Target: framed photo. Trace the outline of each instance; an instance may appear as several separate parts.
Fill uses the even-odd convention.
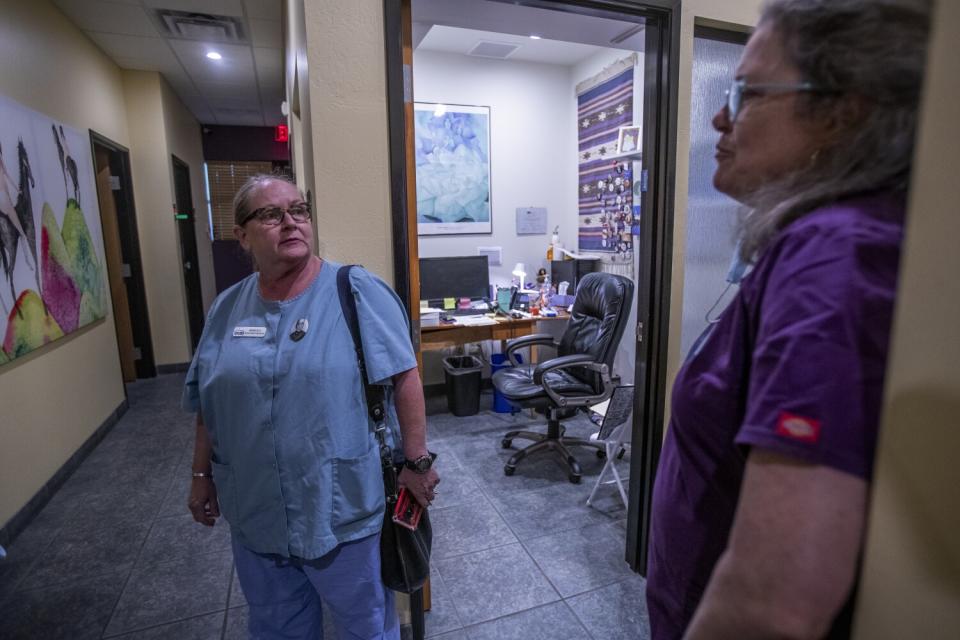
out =
[[[490,151],[490,107],[416,102],[415,106],[414,121],[418,235],[467,234],[491,234],[492,228]]]
[[[638,151],[640,143],[640,126],[621,126],[618,131],[617,154],[633,153]]]

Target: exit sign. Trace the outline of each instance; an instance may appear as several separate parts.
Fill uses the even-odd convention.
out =
[[[289,135],[288,126],[283,124],[275,126],[275,142],[287,142]]]

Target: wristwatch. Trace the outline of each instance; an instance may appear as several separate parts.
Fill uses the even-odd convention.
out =
[[[426,473],[432,466],[437,454],[433,453],[428,453],[427,455],[423,455],[413,460],[405,460],[404,465],[406,468],[416,473],[421,474]]]

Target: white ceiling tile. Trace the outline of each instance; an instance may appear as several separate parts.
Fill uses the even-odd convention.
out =
[[[278,124],[286,124],[286,119],[282,114],[280,107],[280,102],[278,101],[275,106],[265,104],[263,108],[263,115],[267,126],[274,126]]]
[[[179,96],[186,101],[189,98],[201,98],[201,92],[188,74],[182,70],[178,72],[163,72],[164,77]]]
[[[123,35],[88,31],[86,34],[109,55],[114,58],[156,59],[159,64],[168,64],[173,59],[169,48],[163,39],[158,37],[147,37]]]
[[[192,98],[185,99],[181,98],[187,107],[198,121],[202,124],[211,124],[216,123],[216,118],[213,111],[209,107],[202,99]]]
[[[220,99],[208,99],[207,102],[215,111],[229,111],[233,110],[238,111],[255,111],[259,113],[261,111],[261,107],[259,99],[247,100],[222,98]]]
[[[164,58],[136,57],[114,56],[113,60],[120,68],[124,69],[150,71],[156,71],[166,74],[175,73],[183,73],[182,67],[171,52],[168,59]]]
[[[235,84],[202,82],[197,85],[198,91],[211,101],[218,100],[236,100],[252,102],[257,102],[259,98],[256,86],[247,84]]]
[[[272,20],[278,21],[282,20],[282,0],[245,0],[244,5],[246,9],[247,16],[250,18]]]
[[[71,20],[78,27],[83,30],[139,36],[150,36],[155,37],[159,35],[153,23],[149,18],[145,10],[140,6],[95,0],[57,0],[56,4]]]
[[[243,16],[243,8],[241,0],[144,0],[144,4],[149,7],[215,15]]]
[[[253,49],[256,62],[256,67],[258,76],[262,82],[271,82],[272,79],[282,82],[284,75],[284,69],[282,49],[264,48],[257,47]]]
[[[266,47],[282,49],[283,45],[281,21],[277,21],[254,19],[252,18],[248,20],[251,32],[250,40],[254,47]]]
[[[170,44],[184,67],[197,82],[211,82],[255,85],[256,81],[254,71],[251,49],[247,46],[219,44],[213,47],[197,42],[178,40],[170,40]],[[222,59],[214,61],[206,58],[206,53],[211,47],[222,55]]]
[[[264,126],[264,120],[262,114],[258,111],[253,111],[229,109],[214,109],[214,113],[218,124],[240,126]]]

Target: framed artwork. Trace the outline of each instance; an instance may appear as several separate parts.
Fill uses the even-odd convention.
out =
[[[79,131],[0,95],[0,312],[0,366],[105,317],[109,307],[106,288],[106,270],[91,147],[87,133]]]
[[[637,151],[639,147],[640,135],[640,127],[636,126],[624,126],[619,128],[618,132],[617,153],[620,154],[632,153]]]
[[[490,147],[490,107],[455,105],[416,102],[414,112],[417,213],[418,235],[469,234],[492,234]]]

